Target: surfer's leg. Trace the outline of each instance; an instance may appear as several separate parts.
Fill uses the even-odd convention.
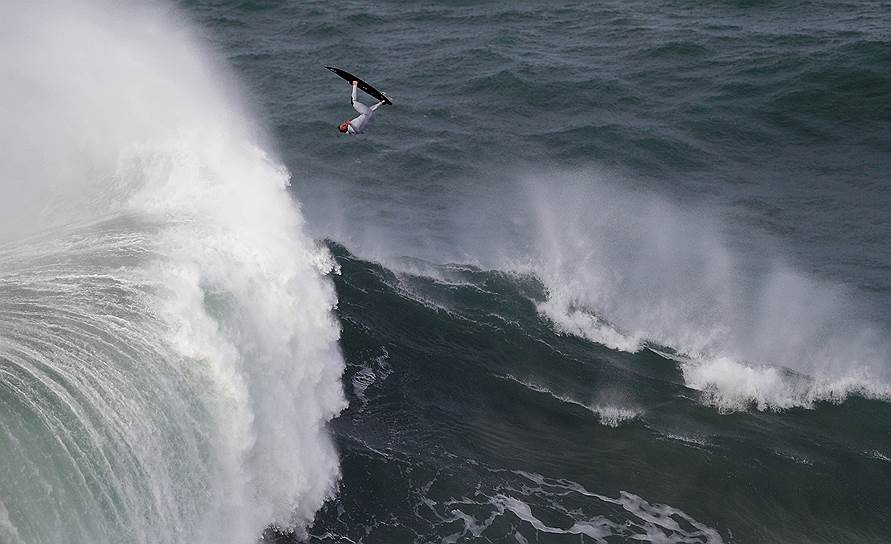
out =
[[[372,110],[365,105],[358,101],[354,100],[352,103],[355,110],[359,113],[365,115],[363,114],[367,114]]]
[[[356,111],[361,114],[367,114],[370,110],[368,107],[357,100],[357,87],[355,83],[353,83],[351,91],[351,103]]]

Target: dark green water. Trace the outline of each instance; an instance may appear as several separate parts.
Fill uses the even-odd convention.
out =
[[[891,532],[891,419],[888,335],[891,325],[891,189],[891,4],[880,2],[639,2],[559,3],[525,1],[472,3],[188,2],[209,41],[236,67],[260,115],[272,128],[314,236],[328,240],[343,270],[335,277],[350,406],[334,423],[344,473],[338,496],[321,510],[308,535],[312,542],[627,542],[885,542]],[[351,69],[388,92],[396,105],[382,109],[366,136],[341,137],[335,125],[350,114],[347,85],[321,68],[324,63]]]

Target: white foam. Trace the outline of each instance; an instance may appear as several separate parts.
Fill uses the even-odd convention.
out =
[[[601,424],[611,427],[616,428],[639,417],[642,413],[641,409],[627,407],[604,405],[594,405],[591,410],[598,415]]]
[[[501,507],[514,513],[517,517],[533,526],[537,531],[554,534],[568,534],[585,535],[599,542],[603,542],[605,537],[612,535],[614,524],[604,518],[588,521],[575,521],[571,527],[564,529],[550,527],[534,516],[529,505],[521,500],[509,496],[499,495],[494,499]]]
[[[563,334],[578,336],[608,347],[615,350],[633,353],[642,349],[642,340],[639,336],[623,334],[597,316],[590,312],[583,311],[573,307],[573,301],[567,297],[562,290],[551,289],[547,301],[537,304],[538,311],[547,316],[554,325],[557,331]]]
[[[17,529],[12,523],[9,517],[9,514],[1,498],[0,499],[0,541],[11,544],[17,544],[22,542]]]
[[[335,269],[331,257],[304,234],[302,214],[287,194],[288,172],[265,152],[265,137],[246,115],[231,81],[193,39],[181,16],[166,4],[50,1],[0,4],[0,100],[16,108],[0,108],[0,230],[7,239],[0,256],[0,300],[28,310],[0,314],[4,330],[0,359],[11,363],[32,428],[22,429],[0,413],[0,426],[22,439],[0,462],[0,488],[8,519],[0,525],[18,528],[20,539],[35,544],[62,542],[252,542],[270,522],[300,531],[334,490],[339,476],[338,459],[325,424],[344,407],[334,288],[324,275]],[[44,500],[48,486],[54,501]]]
[[[796,453],[775,449],[774,453],[779,456],[792,461],[795,463],[810,466],[814,466],[814,461],[807,457]]]
[[[723,540],[717,531],[692,518],[681,510],[667,505],[651,503],[632,493],[622,491],[617,499],[591,492],[574,481],[549,479],[538,474],[519,471],[517,473],[537,485],[541,491],[549,495],[556,493],[560,495],[575,493],[600,501],[621,506],[632,517],[618,522],[604,516],[597,516],[579,519],[577,512],[563,512],[573,516],[573,525],[567,529],[549,527],[536,517],[527,503],[513,497],[501,495],[495,497],[494,501],[532,525],[538,531],[559,534],[583,534],[599,542],[606,542],[605,537],[619,535],[627,539],[657,543],[670,542],[682,542],[712,544],[720,544]],[[678,523],[678,519],[684,520],[693,530],[687,530]]]
[[[664,436],[669,439],[685,443],[697,447],[707,446],[709,442],[705,437],[686,434],[680,434],[668,432]]]
[[[461,527],[438,541],[447,544],[472,539],[502,540],[507,535],[523,542],[540,539],[540,533],[586,537],[602,544],[614,541],[637,541],[657,543],[720,544],[723,540],[717,531],[694,519],[679,509],[667,505],[651,503],[634,494],[623,491],[615,498],[597,494],[570,480],[547,478],[539,474],[501,469],[489,469],[492,475],[501,475],[494,482],[488,477],[482,479],[472,495],[440,501],[423,495],[414,510],[425,519],[433,519],[433,525],[438,528],[447,527],[451,530],[460,521]],[[544,520],[562,518],[559,527]],[[420,539],[434,540],[426,535],[419,534]],[[429,490],[432,480],[424,489]]]
[[[871,450],[864,453],[874,459],[875,459],[887,462],[891,462],[891,457],[888,456],[877,450]]]
[[[790,409],[794,407],[813,408],[816,402],[827,402],[840,403],[853,394],[881,400],[891,400],[891,390],[872,379],[867,373],[854,373],[839,379],[807,377],[774,367],[749,365],[724,358],[710,359],[688,359],[680,365],[687,385],[702,392],[702,401],[726,413],[754,408],[761,411]]]

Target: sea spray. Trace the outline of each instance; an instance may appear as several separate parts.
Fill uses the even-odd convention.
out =
[[[339,461],[324,425],[344,406],[334,290],[325,276],[334,266],[328,254],[304,234],[300,212],[285,192],[289,174],[263,150],[269,146],[241,104],[228,76],[203,52],[177,14],[167,6],[126,6],[101,1],[89,3],[48,2],[0,7],[0,45],[10,53],[0,60],[4,103],[17,105],[0,112],[3,140],[0,180],[0,427],[0,534],[14,542],[251,542],[269,523],[300,530],[335,488]]]
[[[880,326],[863,317],[864,305],[848,288],[799,274],[770,248],[776,243],[753,234],[752,244],[763,247],[761,254],[733,248],[725,240],[725,228],[715,214],[676,204],[651,192],[635,192],[595,174],[570,176],[537,176],[527,179],[525,191],[531,212],[530,229],[534,234],[532,264],[523,264],[544,281],[548,297],[537,306],[561,333],[581,336],[615,349],[634,352],[646,344],[669,347],[685,356],[684,376],[689,386],[706,392],[708,402],[727,411],[752,405],[762,409],[779,409],[810,404],[816,400],[840,400],[853,393],[879,398],[887,398],[889,347]]]

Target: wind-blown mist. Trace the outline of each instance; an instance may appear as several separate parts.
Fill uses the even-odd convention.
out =
[[[263,151],[263,139],[241,107],[228,77],[202,52],[172,9],[129,7],[102,1],[5,4],[0,10],[0,74],[2,78],[0,124],[0,408],[0,542],[250,542],[270,523],[300,529],[333,491],[338,475],[337,457],[324,425],[344,406],[333,286],[324,276],[333,266],[329,256],[304,234],[301,213],[287,196],[288,173]]]
[[[759,408],[785,408],[824,399],[842,399],[852,392],[888,397],[887,362],[890,351],[880,329],[861,315],[862,305],[846,288],[812,279],[796,271],[775,254],[770,242],[758,233],[733,233],[735,239],[749,239],[750,250],[734,249],[726,236],[739,226],[721,224],[714,215],[683,208],[655,195],[617,188],[594,175],[574,178],[543,179],[527,184],[535,251],[533,268],[548,288],[548,300],[539,306],[561,331],[582,336],[615,349],[637,351],[647,345],[667,347],[683,356],[679,358],[687,385],[706,392],[706,399],[722,409],[741,409],[753,404]]]

